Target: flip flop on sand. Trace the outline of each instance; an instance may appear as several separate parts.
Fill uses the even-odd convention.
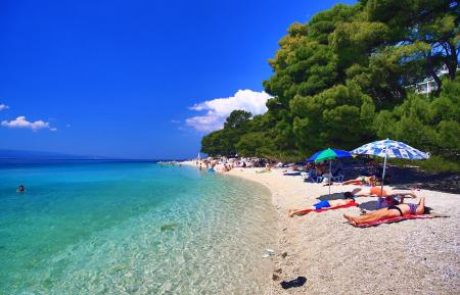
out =
[[[287,282],[285,281],[283,281],[279,284],[281,285],[283,289],[287,289],[295,287],[300,287],[304,285],[307,280],[305,277],[301,276],[300,276],[295,279]]]

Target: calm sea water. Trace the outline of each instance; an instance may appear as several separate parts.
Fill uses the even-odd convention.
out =
[[[261,294],[267,285],[272,265],[270,258],[263,258],[264,250],[274,246],[274,213],[268,192],[264,187],[235,178],[203,172],[187,167],[164,167],[151,163],[77,163],[0,165],[0,294]],[[26,185],[27,193],[16,193],[16,188],[20,184]]]

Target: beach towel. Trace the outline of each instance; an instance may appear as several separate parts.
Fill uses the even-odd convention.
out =
[[[350,202],[350,203],[343,205],[333,207],[317,209],[318,210],[313,210],[318,213],[319,213],[330,210],[339,209],[343,208],[354,207],[359,206],[359,204],[355,202]]]
[[[385,218],[379,220],[366,223],[362,223],[354,226],[363,228],[368,227],[377,226],[384,223],[392,223],[410,219],[430,219],[434,217],[434,216],[426,214],[422,215],[408,215]]]

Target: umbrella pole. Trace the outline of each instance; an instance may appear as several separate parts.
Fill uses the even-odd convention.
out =
[[[331,178],[327,181],[329,181],[328,185],[329,189],[329,198],[331,194],[332,175],[331,166],[332,161],[330,159],[329,161],[329,175]]]
[[[384,181],[386,169],[387,159],[387,152],[385,151],[384,163],[383,167],[382,176],[381,193],[381,197],[383,197],[383,193]]]

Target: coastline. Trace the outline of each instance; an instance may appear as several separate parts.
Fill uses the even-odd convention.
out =
[[[0,194],[2,202],[0,257],[4,265],[0,272],[0,294],[20,294],[27,293],[56,294],[183,294],[264,294],[274,264],[263,249],[275,247],[275,214],[267,188],[249,181],[199,172],[196,168],[163,167],[151,162],[91,164],[85,162],[80,164],[58,165],[53,164],[29,165],[0,169]],[[18,178],[26,185],[26,192],[17,193]]]
[[[235,168],[225,174],[256,182],[266,186],[272,194],[272,202],[276,211],[278,238],[278,244],[274,257],[274,275],[278,276],[267,288],[266,294],[458,294],[460,287],[460,211],[458,205],[460,195],[426,190],[419,190],[415,192],[419,197],[425,197],[428,206],[434,209],[434,213],[450,216],[446,218],[439,218],[428,220],[411,220],[369,228],[356,228],[346,223],[343,214],[359,215],[360,211],[355,207],[318,213],[311,213],[303,216],[287,217],[288,209],[307,207],[316,202],[318,197],[328,194],[328,187],[313,183],[306,183],[298,176],[283,176],[281,169],[274,169],[268,173],[255,173],[261,168]],[[280,287],[280,282],[292,280],[303,275],[307,280],[304,286],[285,290]],[[332,185],[331,193],[350,191],[358,186],[348,185]],[[358,203],[374,202],[377,198],[357,198]],[[192,161],[184,164],[195,166]]]

